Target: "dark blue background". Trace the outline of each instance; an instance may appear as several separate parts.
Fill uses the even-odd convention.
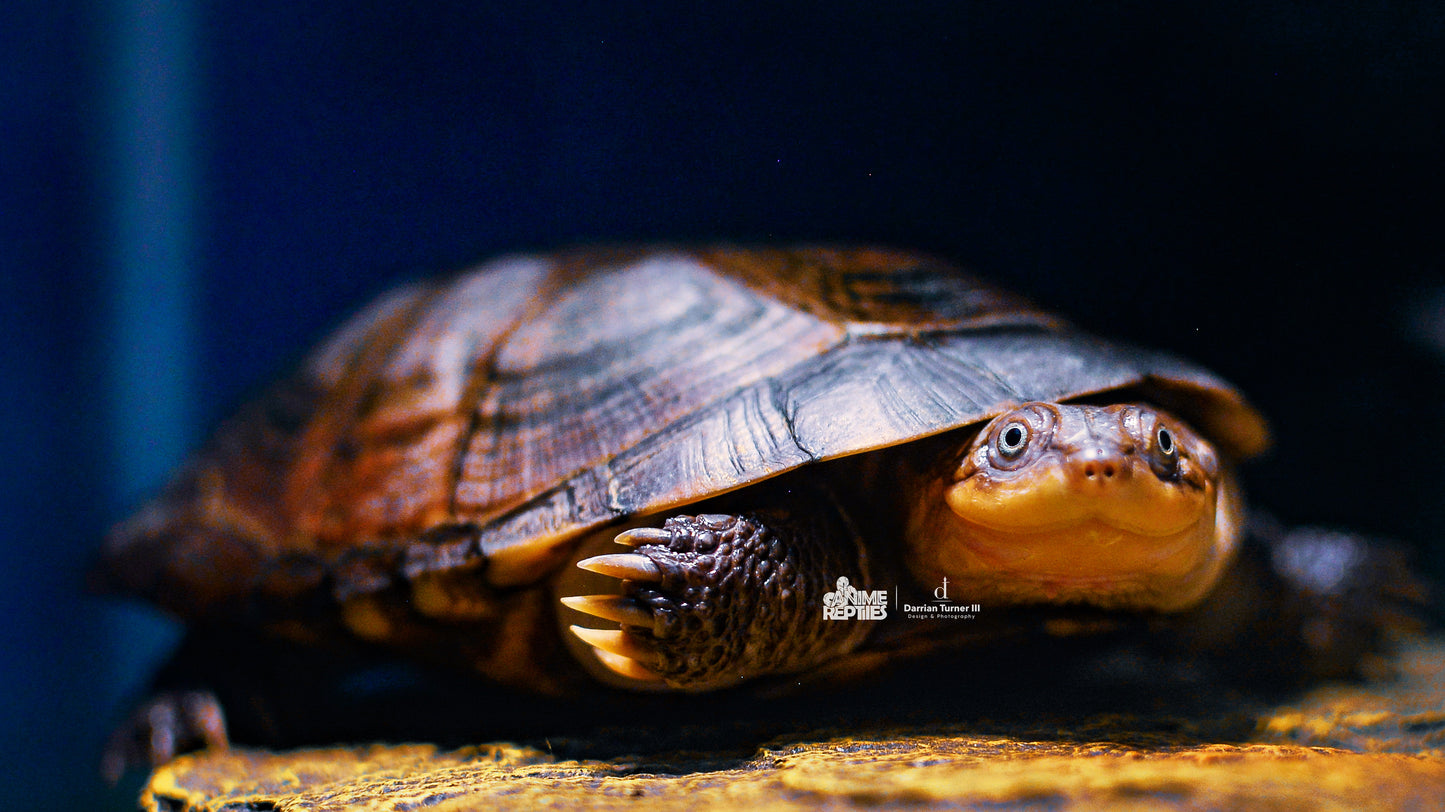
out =
[[[1206,362],[1250,391],[1278,428],[1276,453],[1248,472],[1254,498],[1289,520],[1344,524],[1410,540],[1438,570],[1445,433],[1440,405],[1445,344],[1445,14],[1429,4],[1338,3],[1150,4],[717,4],[705,13],[666,3],[301,3],[264,0],[162,13],[181,33],[179,50],[142,57],[175,66],[182,133],[175,143],[129,123],[116,84],[128,35],[111,4],[24,0],[0,18],[0,431],[0,599],[3,603],[4,802],[37,809],[129,802],[126,792],[103,794],[91,771],[104,732],[169,637],[143,614],[79,595],[79,572],[104,532],[213,421],[369,295],[412,273],[452,269],[493,252],[603,239],[872,240],[936,250],[1029,293],[1094,330],[1172,349]],[[157,266],[136,295],[123,296],[115,224],[133,213],[180,241],[179,262]],[[177,149],[163,184],[182,209],[158,215],[118,193],[126,143]],[[116,357],[139,328],[160,326],[165,351],[127,362]]]

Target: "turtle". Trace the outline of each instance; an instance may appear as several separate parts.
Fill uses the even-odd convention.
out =
[[[592,685],[623,695],[658,693],[688,697],[817,674],[860,674],[982,634],[964,616],[1024,617],[1041,608],[1058,635],[1083,615],[1197,617],[1212,598],[1238,605],[1241,561],[1272,561],[1281,590],[1333,599],[1379,558],[1358,537],[1327,534],[1253,549],[1235,466],[1269,446],[1267,422],[1235,387],[1201,367],[1166,353],[1101,339],[949,262],[925,253],[859,246],[644,246],[574,249],[498,258],[450,276],[403,285],[364,308],[219,429],[156,497],[114,528],[103,547],[99,578],[109,589],[148,600],[201,628],[236,625],[307,645],[342,640],[461,668],[491,682],[554,697]],[[222,709],[207,692],[160,693],[116,740],[109,769],[228,739]],[[1315,649],[1360,648],[1315,624]],[[1287,634],[1309,639],[1303,618]]]

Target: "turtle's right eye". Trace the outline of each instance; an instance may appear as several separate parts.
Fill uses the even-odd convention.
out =
[[[1013,460],[1023,453],[1029,440],[1030,432],[1029,427],[1024,421],[1012,421],[1003,427],[997,436],[995,443],[996,450],[1005,460]]]

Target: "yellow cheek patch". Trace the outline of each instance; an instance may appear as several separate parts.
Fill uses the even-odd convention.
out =
[[[991,481],[979,474],[946,487],[944,500],[953,515],[951,530],[935,535],[931,565],[971,594],[1003,603],[1088,603],[1106,608],[1179,610],[1195,603],[1211,588],[1233,545],[1220,536],[1215,483],[1196,488],[1161,481],[1145,468],[1106,484],[1073,480],[1060,466],[1044,466],[1011,479]]]
[[[944,497],[950,509],[959,517],[972,525],[1007,533],[1061,533],[1094,521],[1140,536],[1166,536],[1180,533],[1213,511],[1215,496],[1212,483],[1201,489],[1161,481],[1139,462],[1133,462],[1135,469],[1126,481],[1110,482],[1106,489],[1068,475],[1060,466],[1042,466],[1006,480],[993,480],[980,473],[947,487]]]

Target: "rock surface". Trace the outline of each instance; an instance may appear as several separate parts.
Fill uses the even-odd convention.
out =
[[[556,749],[501,743],[447,750],[416,744],[271,752],[241,749],[180,757],[154,773],[141,799],[145,809],[172,812],[236,810],[457,810],[506,808],[677,809],[750,808],[778,810],[906,805],[911,808],[1108,809],[1414,809],[1435,807],[1445,795],[1445,640],[1411,642],[1401,649],[1394,678],[1365,685],[1324,685],[1285,704],[1247,710],[1252,725],[1239,740],[1210,741],[1232,725],[1213,720],[1097,712],[1063,723],[1046,720],[813,729],[772,739],[747,752],[735,749],[647,751],[607,758],[568,757],[577,743],[561,741]]]

